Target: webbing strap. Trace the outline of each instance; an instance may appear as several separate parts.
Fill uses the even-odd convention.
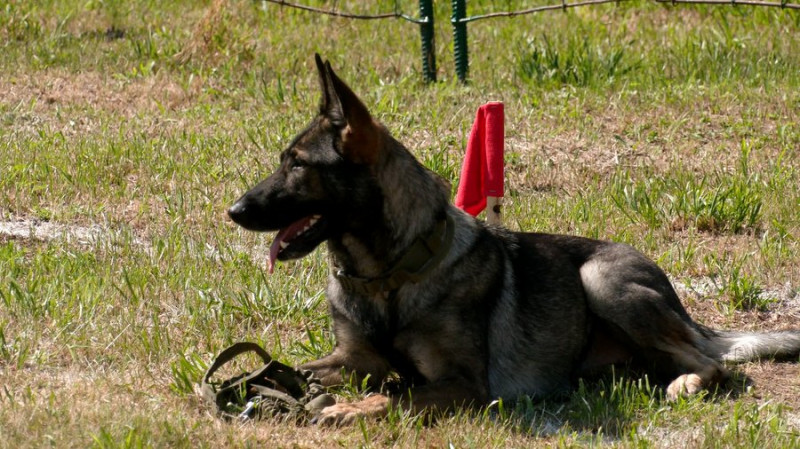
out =
[[[320,381],[312,376],[311,371],[300,371],[272,359],[270,355],[259,345],[249,342],[239,342],[223,350],[211,365],[203,377],[200,390],[203,398],[209,403],[214,405],[220,416],[229,419],[249,420],[266,416],[286,416],[301,420],[307,419],[312,414],[334,403],[333,397],[325,393]],[[218,383],[212,382],[211,378],[217,370],[238,356],[248,352],[255,352],[265,363],[262,367],[251,372],[246,372]]]

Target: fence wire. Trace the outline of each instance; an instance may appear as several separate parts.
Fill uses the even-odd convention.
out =
[[[787,8],[791,9],[800,10],[800,4],[794,3],[790,3],[787,1],[775,2],[748,0],[654,0],[658,3],[685,4],[698,4],[721,5],[744,5],[766,7],[777,7],[783,9]]]
[[[557,4],[539,6],[526,9],[511,11],[502,11],[482,14],[465,17],[458,19],[458,22],[463,23],[473,22],[486,19],[505,17],[512,17],[554,10],[565,10],[571,8],[612,3],[630,2],[632,0],[588,0],[576,2],[568,2],[564,0]],[[754,0],[652,0],[657,3],[680,4],[699,4],[722,5],[742,5],[796,9],[800,9],[800,4],[790,3],[788,1],[774,2]]]
[[[416,18],[402,12],[398,0],[394,0],[394,11],[374,14],[365,14],[341,11],[337,9],[325,9],[282,0],[261,0],[269,3],[325,15],[348,19],[370,20],[383,19],[400,19],[420,25],[422,45],[423,74],[426,81],[436,81],[436,68],[433,38],[434,15],[433,10],[433,0],[420,0],[420,16]],[[555,10],[565,10],[580,7],[613,3],[630,2],[634,0],[581,0],[574,2],[562,0],[558,3],[511,11],[500,11],[468,16],[466,14],[466,0],[452,0],[452,15],[450,20],[454,34],[454,50],[456,73],[460,81],[466,82],[468,67],[467,23],[494,18],[520,16]],[[656,3],[677,5],[681,4],[708,5],[747,6],[800,10],[800,4],[786,0],[775,1],[761,0],[648,0]]]
[[[345,12],[334,9],[326,9],[290,2],[283,0],[262,0],[270,3],[297,9],[321,14],[331,16],[350,19],[368,20],[385,19],[389,18],[402,19],[414,23],[421,24],[428,23],[430,17],[424,17],[416,18],[400,12],[399,4],[395,0],[395,10],[392,12],[372,14],[364,14]]]

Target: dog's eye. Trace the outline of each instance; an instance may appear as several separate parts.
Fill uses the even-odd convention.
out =
[[[291,170],[297,170],[301,169],[305,167],[305,165],[302,161],[295,159],[291,162],[291,167],[290,165]]]

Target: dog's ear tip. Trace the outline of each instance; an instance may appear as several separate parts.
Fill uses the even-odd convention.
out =
[[[314,56],[315,62],[317,66],[320,73],[323,74],[329,74],[333,75],[335,73],[333,70],[329,60],[323,60],[319,53],[315,52]]]

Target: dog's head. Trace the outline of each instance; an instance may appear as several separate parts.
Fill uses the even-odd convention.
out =
[[[371,170],[379,157],[385,133],[381,125],[374,121],[364,105],[346,84],[339,79],[328,62],[315,55],[322,93],[319,113],[304,130],[297,135],[280,156],[280,164],[274,173],[247,192],[229,208],[228,214],[233,221],[247,229],[255,231],[278,231],[269,251],[269,268],[271,273],[275,260],[286,260],[303,257],[324,241],[358,225],[366,209],[380,210],[381,195]]]

